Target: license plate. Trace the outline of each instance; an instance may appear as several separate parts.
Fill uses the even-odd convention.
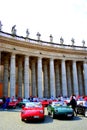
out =
[[[66,115],[69,117],[70,117],[73,115],[71,114]]]
[[[39,118],[39,116],[34,116],[34,118]]]

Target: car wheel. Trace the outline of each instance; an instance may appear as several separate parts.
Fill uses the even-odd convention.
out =
[[[85,117],[87,117],[87,109],[84,114]]]
[[[79,114],[78,109],[77,110],[77,114]]]
[[[16,106],[13,106],[13,109],[16,109]]]
[[[49,117],[51,114],[49,111],[48,113]]]
[[[23,117],[22,119],[21,117],[21,121],[24,121]]]
[[[74,117],[74,112],[73,115],[72,114],[71,119],[75,118]]]
[[[44,118],[42,119],[40,120],[43,121],[46,119]]]
[[[53,119],[56,119],[56,116],[53,112]]]

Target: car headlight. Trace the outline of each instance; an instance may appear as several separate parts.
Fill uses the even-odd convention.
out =
[[[30,111],[27,110],[22,110],[21,113],[23,114],[25,114]]]
[[[21,114],[25,114],[26,113],[23,109],[21,112]]]

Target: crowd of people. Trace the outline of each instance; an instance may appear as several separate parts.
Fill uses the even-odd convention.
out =
[[[72,95],[69,99],[68,97],[69,100],[67,104],[67,105],[71,105],[71,107],[72,107],[74,111],[76,116],[77,116],[77,110],[76,112],[77,102],[79,100],[83,100],[83,97],[82,96],[77,99],[78,98],[74,95]],[[2,106],[3,110],[7,108],[8,108],[9,102],[13,101],[14,99],[14,95],[12,98],[3,96],[2,99],[3,103]],[[37,101],[38,103],[39,99],[38,97],[32,97],[32,96],[27,99],[32,102],[33,101]],[[56,97],[57,100],[63,102],[61,101],[67,100],[67,97],[60,96],[59,95],[57,99]],[[25,98],[17,98],[17,100],[23,101]],[[54,100],[55,98],[53,96],[49,99]],[[85,105],[87,106],[87,101],[86,99]],[[42,100],[43,100],[43,99],[42,98]]]

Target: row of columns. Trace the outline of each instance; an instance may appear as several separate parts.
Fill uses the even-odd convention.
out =
[[[72,85],[70,67],[68,63],[66,67],[65,61],[63,58],[61,61],[61,77],[62,89],[61,91],[60,84],[60,73],[59,64],[56,64],[54,69],[54,59],[51,58],[49,64],[49,70],[50,74],[48,77],[48,70],[47,63],[45,60],[44,65],[44,77],[42,77],[42,59],[40,56],[37,61],[37,75],[38,73],[37,80],[37,88],[36,85],[36,71],[35,62],[32,62],[31,68],[32,70],[31,77],[32,75],[32,95],[33,95],[37,96],[37,92],[38,93],[38,97],[42,98],[45,95],[47,98],[50,92],[50,96],[56,97],[56,95],[58,95],[62,93],[63,96],[71,95],[72,93],[72,92],[77,95],[82,94],[83,90],[81,73],[81,69],[79,65],[78,69],[79,74],[77,74],[77,70],[76,61],[74,61],[72,62],[72,66],[73,84],[73,91],[72,89]],[[10,60],[10,97],[15,96],[16,77],[16,55],[14,54],[12,54]],[[30,96],[29,93],[30,88],[29,87],[29,56],[25,56],[24,61],[24,97],[27,98]],[[23,79],[22,72],[22,58],[20,57],[18,61],[18,96],[21,97],[22,95],[22,83]],[[8,58],[5,58],[4,69],[4,90],[3,88],[4,95],[8,96],[6,95],[8,95],[7,89],[8,91],[8,69],[9,67]],[[84,73],[83,71],[84,79],[84,83],[85,95],[87,95],[87,63],[83,63],[83,67]],[[43,90],[43,78],[44,80],[44,93]],[[49,88],[48,83],[51,86],[50,87],[50,91]],[[79,90],[80,88],[80,92],[79,94]],[[78,85],[79,82],[79,87]],[[48,80],[50,79],[50,81]],[[47,82],[51,82],[49,83]],[[49,76],[49,79],[48,78]],[[37,91],[38,89],[38,92]]]
[[[0,82],[1,80],[1,51],[0,53]]]
[[[87,95],[87,63],[85,63],[83,64],[84,70],[84,83],[85,91],[85,95]]]

